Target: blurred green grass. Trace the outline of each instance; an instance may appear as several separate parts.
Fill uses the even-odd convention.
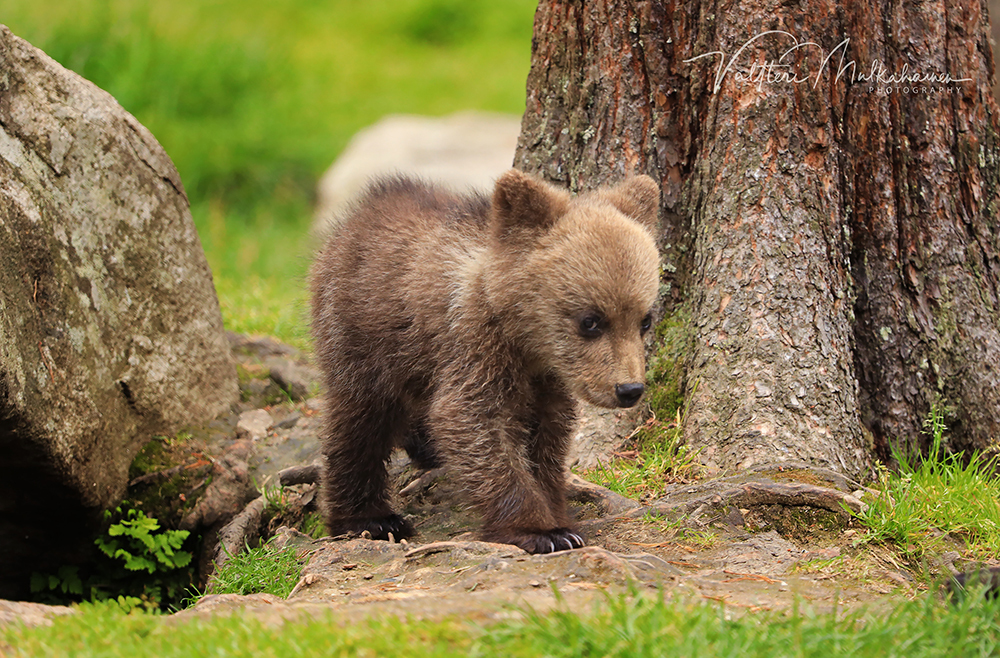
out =
[[[292,0],[280,3],[260,0],[33,0],[0,0],[0,23],[104,89],[151,130],[175,162],[189,195],[194,219],[213,270],[227,328],[242,332],[272,334],[301,348],[309,345],[304,279],[313,245],[309,235],[315,183],[356,131],[391,113],[445,114],[467,109],[522,113],[535,0],[494,0],[486,4],[457,0]]]

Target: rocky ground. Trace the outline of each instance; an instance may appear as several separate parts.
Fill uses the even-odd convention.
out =
[[[535,557],[515,547],[477,541],[478,518],[445,471],[418,472],[401,452],[390,465],[400,491],[398,504],[419,532],[411,542],[391,543],[365,539],[315,539],[299,530],[315,520],[319,414],[317,373],[299,353],[272,340],[229,336],[239,362],[243,400],[231,416],[172,439],[152,442],[136,461],[129,494],[166,524],[205,535],[198,558],[200,574],[206,575],[229,553],[266,538],[295,548],[306,565],[299,583],[285,601],[270,595],[209,595],[176,617],[202,616],[237,609],[269,618],[286,618],[331,609],[346,620],[387,613],[436,618],[454,613],[488,620],[509,615],[512,604],[544,609],[557,603],[585,611],[606,593],[638,589],[724,602],[736,610],[785,609],[798,599],[819,610],[879,603],[891,595],[911,596],[935,584],[905,568],[887,548],[855,546],[862,530],[847,511],[864,507],[865,488],[833,472],[798,464],[759,468],[739,476],[672,485],[660,499],[642,504],[571,475],[570,501],[588,547]],[[44,619],[48,609],[32,605],[20,612],[11,603],[0,609],[0,621],[18,617],[35,622]],[[944,578],[955,568],[956,552],[928,564],[929,572]]]

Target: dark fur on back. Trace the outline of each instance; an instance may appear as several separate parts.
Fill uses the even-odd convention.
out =
[[[391,509],[385,465],[394,447],[404,447],[421,468],[445,463],[464,484],[484,518],[484,538],[542,552],[580,546],[583,540],[571,530],[564,499],[564,461],[575,418],[575,394],[612,407],[622,382],[642,381],[641,323],[657,292],[656,251],[648,232],[655,223],[658,192],[649,178],[634,178],[615,188],[573,201],[569,195],[514,170],[500,179],[492,199],[481,195],[460,196],[402,176],[375,181],[358,200],[319,253],[311,273],[314,333],[319,364],[325,376],[327,408],[322,438],[325,463],[321,497],[331,534],[370,532],[376,538],[410,536],[414,529]],[[599,307],[607,322],[607,339],[579,338],[579,314]],[[626,217],[618,205],[642,206]],[[616,189],[627,203],[612,198]]]

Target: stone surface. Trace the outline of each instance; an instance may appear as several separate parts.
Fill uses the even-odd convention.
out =
[[[605,409],[581,403],[577,428],[573,436],[568,458],[568,466],[584,469],[590,469],[602,464],[607,466],[613,458],[613,453],[620,448],[649,415],[648,406],[643,403],[629,409]]]
[[[276,356],[269,356],[264,359],[264,364],[269,370],[270,379],[289,395],[292,400],[297,401],[304,400],[316,394],[320,390],[321,375],[318,368],[289,359]]]
[[[396,172],[413,174],[462,192],[472,189],[487,191],[491,189],[496,178],[511,167],[520,129],[520,117],[506,115],[465,112],[441,118],[401,115],[385,117],[377,123],[357,133],[344,151],[319,182],[317,206],[313,229],[316,234],[323,234],[331,221],[351,198],[357,194],[371,177]]]
[[[914,579],[894,561],[879,559],[879,549],[856,547],[859,529],[839,505],[872,494],[842,475],[806,464],[786,463],[760,467],[737,476],[670,485],[661,497],[644,505],[570,474],[567,493],[573,513],[589,545],[585,549],[532,557],[515,547],[475,541],[482,522],[461,486],[442,469],[418,471],[401,451],[394,455],[389,467],[397,499],[393,504],[419,532],[409,543],[375,542],[361,538],[343,540],[315,539],[296,530],[316,508],[316,488],[311,484],[317,477],[319,406],[286,401],[267,409],[277,423],[271,433],[234,462],[237,468],[249,463],[251,476],[284,511],[277,514],[262,498],[250,503],[224,527],[211,532],[229,538],[231,548],[270,537],[273,546],[291,549],[307,566],[294,592],[285,600],[264,594],[208,596],[190,610],[163,619],[168,624],[219,614],[250,615],[270,623],[319,617],[346,624],[372,617],[456,618],[486,623],[521,614],[527,606],[539,611],[558,607],[585,614],[604,603],[606,592],[724,601],[731,610],[785,610],[797,605],[820,610],[885,605],[888,592],[915,593]],[[232,343],[244,369],[278,353],[295,356],[275,342],[240,338]],[[241,510],[234,498],[221,502],[228,519]],[[229,451],[235,417],[226,438]],[[932,560],[932,574],[942,569]],[[209,458],[217,464],[225,454]]]
[[[56,606],[25,602],[0,600],[0,628],[6,625],[17,622],[26,626],[51,625],[51,617],[75,614],[75,610],[66,606]]]
[[[256,441],[266,437],[274,422],[270,414],[265,409],[256,409],[241,413],[238,419],[236,427],[236,434],[237,438],[242,439],[246,438]]]
[[[100,509],[115,505],[125,490],[128,466],[141,445],[153,434],[173,434],[180,426],[205,420],[225,411],[238,395],[235,371],[228,349],[210,271],[192,221],[183,187],[173,164],[152,135],[107,94],[0,26],[0,427],[0,454],[6,473],[0,481],[0,564],[18,564],[18,571],[0,570],[0,596],[22,591],[26,577],[40,562],[57,562]]]
[[[866,550],[854,546],[859,531],[840,504],[861,508],[852,498],[871,494],[841,474],[805,464],[784,463],[756,468],[737,476],[669,485],[660,498],[642,504],[570,474],[566,494],[588,548],[544,556],[529,556],[515,547],[476,541],[482,522],[462,486],[443,469],[418,471],[399,450],[389,464],[396,509],[414,524],[418,534],[408,543],[315,539],[297,530],[316,509],[316,481],[321,419],[316,405],[286,400],[267,409],[276,424],[265,439],[233,443],[236,420],[219,428],[223,442],[193,440],[187,451],[213,462],[212,484],[194,506],[201,516],[190,525],[227,541],[228,550],[271,537],[272,546],[290,548],[308,565],[294,593],[286,601],[267,595],[207,597],[194,608],[169,618],[169,624],[213,614],[248,614],[270,621],[327,615],[341,624],[385,614],[426,618],[457,617],[485,621],[504,619],[528,606],[540,611],[559,606],[585,614],[603,601],[605,593],[644,592],[725,602],[734,609],[787,609],[797,601],[819,609],[879,604],[878,596],[894,591],[914,592],[914,584],[895,562],[867,562]],[[301,357],[272,340],[233,338],[234,350],[244,370],[267,379],[267,368],[251,369],[274,355],[294,360]],[[215,482],[243,483],[244,496],[226,496]],[[205,570],[220,555],[212,543],[213,553],[203,552],[199,560]],[[266,496],[249,501],[256,493],[247,484],[246,472]],[[192,501],[200,488],[184,488]],[[850,567],[833,559],[860,560]],[[185,462],[185,472],[200,462]]]
[[[388,615],[416,619],[457,618],[487,623],[508,619],[529,609],[539,612],[556,608],[586,614],[606,600],[605,595],[662,596],[719,601],[733,609],[786,610],[798,605],[821,611],[884,605],[865,585],[845,578],[833,582],[827,573],[794,573],[794,565],[825,555],[803,549],[770,530],[755,536],[742,533],[718,540],[718,546],[701,548],[643,522],[605,522],[605,532],[629,539],[611,550],[601,545],[543,555],[528,555],[516,547],[464,539],[395,544],[364,539],[300,541],[294,549],[309,560],[298,583],[285,602],[259,595],[208,597],[172,618],[177,621],[210,615],[241,613],[272,621],[327,615],[344,624]]]

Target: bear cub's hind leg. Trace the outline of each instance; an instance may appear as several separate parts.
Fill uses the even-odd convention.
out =
[[[386,464],[391,454],[395,438],[402,431],[404,420],[399,412],[391,412],[392,404],[380,410],[353,404],[331,392],[327,398],[328,406],[322,440],[325,466],[323,471],[321,492],[324,517],[331,535],[358,535],[368,530],[373,539],[388,540],[390,533],[396,539],[412,537],[415,533],[411,524],[391,509]]]
[[[407,453],[414,466],[421,470],[426,471],[440,467],[442,463],[437,452],[431,443],[426,428],[421,424],[415,424],[406,434],[402,446]]]

